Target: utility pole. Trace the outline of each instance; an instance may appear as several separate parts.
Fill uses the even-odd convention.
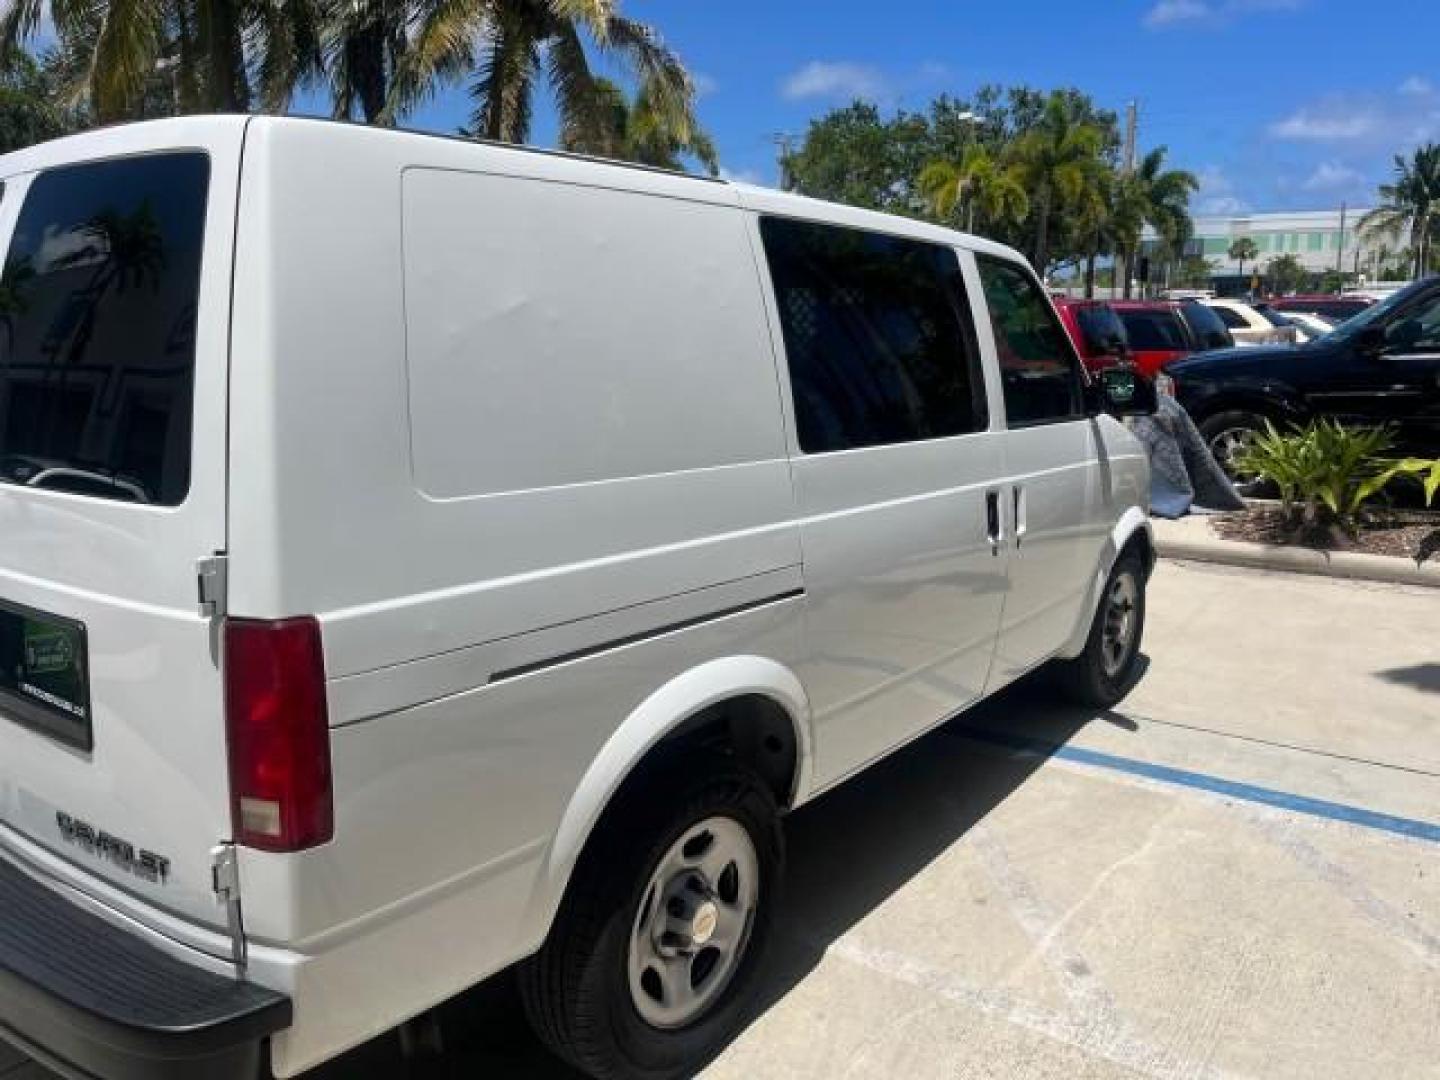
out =
[[[1138,116],[1138,105],[1137,101],[1130,101],[1127,106],[1126,133],[1125,140],[1123,172],[1127,175],[1134,171],[1136,163],[1136,155]]]
[[[788,191],[793,190],[793,183],[789,169],[788,160],[793,152],[795,137],[791,132],[774,132],[771,137],[771,141],[776,145],[779,168],[781,190]]]
[[[1342,201],[1340,216],[1340,223],[1339,238],[1336,261],[1336,273],[1343,273],[1343,259],[1345,248],[1345,234],[1348,205]]]
[[[1126,105],[1126,127],[1124,151],[1122,166],[1122,176],[1129,177],[1135,170],[1138,117],[1138,103],[1133,100]],[[1131,263],[1132,256],[1138,254],[1138,250],[1134,252],[1126,252],[1124,260],[1124,278],[1121,295],[1127,300],[1131,297],[1132,268]]]

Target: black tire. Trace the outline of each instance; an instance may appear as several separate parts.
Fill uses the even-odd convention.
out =
[[[1084,650],[1077,658],[1057,664],[1056,671],[1061,690],[1079,705],[1102,709],[1111,708],[1121,700],[1132,687],[1139,662],[1145,619],[1146,564],[1140,554],[1132,548],[1124,551],[1112,569],[1100,598]],[[1127,578],[1133,585],[1133,607],[1130,613],[1131,623],[1124,658],[1117,664],[1107,657],[1107,623],[1111,615],[1110,600],[1118,582]]]
[[[728,1042],[744,1020],[762,955],[771,931],[785,854],[775,798],[759,778],[726,756],[693,756],[671,759],[628,788],[605,817],[578,864],[547,941],[538,954],[520,966],[519,979],[526,1012],[539,1038],[559,1057],[597,1080],[666,1080],[691,1075]],[[659,862],[691,827],[718,816],[741,824],[753,845],[759,869],[759,892],[748,935],[728,982],[703,1013],[683,1027],[666,1029],[646,1023],[632,997],[627,966],[631,935],[640,916],[640,903]]]
[[[1207,448],[1225,473],[1239,488],[1251,483],[1253,479],[1237,475],[1229,454],[1221,443],[1227,434],[1245,432],[1262,433],[1265,429],[1267,417],[1261,413],[1240,409],[1223,411],[1204,418],[1197,425]]]

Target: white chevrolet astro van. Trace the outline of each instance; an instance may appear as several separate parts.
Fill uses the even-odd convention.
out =
[[[0,1036],[65,1072],[119,1079],[292,1077],[515,964],[534,1026],[554,1051],[595,1077],[681,1077],[721,1047],[741,1020],[777,901],[785,814],[1032,669],[1053,661],[1058,686],[1097,706],[1116,702],[1135,675],[1151,556],[1143,451],[1113,416],[1153,408],[1153,390],[1121,371],[1090,387],[1040,283],[1013,250],[924,224],[727,183],[508,147],[293,118],[178,119],[99,131],[0,157],[0,1020]]]

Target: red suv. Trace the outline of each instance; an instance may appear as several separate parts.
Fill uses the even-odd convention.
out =
[[[1113,301],[1111,306],[1124,327],[1132,361],[1140,371],[1153,378],[1167,364],[1193,353],[1210,349],[1233,347],[1234,340],[1222,321],[1210,308],[1193,300],[1170,300],[1142,301]]]
[[[1055,297],[1054,302],[1062,323],[1076,348],[1086,369],[1090,371],[1097,371],[1116,364],[1120,356],[1128,350],[1124,327],[1109,304],[1103,301]]]

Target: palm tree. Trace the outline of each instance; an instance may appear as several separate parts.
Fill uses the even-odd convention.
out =
[[[1246,262],[1255,260],[1259,253],[1258,247],[1252,238],[1242,237],[1232,242],[1228,250],[1228,256],[1239,263],[1239,276],[1244,277],[1244,267]]]
[[[1090,173],[1089,180],[1077,199],[1072,201],[1069,212],[1074,221],[1077,235],[1082,241],[1081,249],[1085,251],[1085,298],[1093,298],[1096,280],[1097,261],[1102,253],[1113,247],[1114,217],[1112,209],[1117,176],[1111,169],[1102,167]]]
[[[1394,181],[1379,188],[1383,204],[1364,216],[1359,223],[1360,235],[1368,237],[1385,236],[1396,237],[1408,232],[1414,257],[1413,274],[1418,278],[1427,273],[1430,265],[1433,234],[1440,223],[1440,144],[1430,143],[1415,150],[1409,162],[1397,154],[1394,159]]]
[[[587,43],[602,56],[620,63],[650,95],[649,107],[683,146],[690,144],[698,127],[694,112],[695,87],[680,61],[649,26],[619,15],[615,0],[422,0],[413,41],[400,68],[382,119],[391,119],[426,97],[437,83],[472,74],[470,89],[473,106],[467,135],[519,143],[529,135],[535,86],[543,77],[557,100],[563,142],[603,137],[605,124],[603,91],[590,65]]]
[[[85,104],[96,121],[102,123],[164,113],[249,110],[254,99],[252,81],[258,80],[267,106],[283,105],[299,79],[316,65],[316,0],[130,0],[107,3],[60,3],[49,0],[11,0],[0,19],[0,49],[14,48],[36,37],[47,9],[54,22],[56,70],[65,73],[67,104]]]
[[[414,0],[321,0],[316,16],[320,46],[318,61],[331,92],[333,117],[351,120],[358,113],[368,124],[380,121],[397,74],[407,55],[409,43],[408,29],[416,7]],[[304,75],[317,73],[311,68]],[[277,81],[284,88],[286,79]]]
[[[1163,248],[1173,255],[1181,254],[1192,230],[1188,207],[1190,193],[1199,189],[1198,180],[1191,172],[1164,169],[1165,147],[1158,147],[1147,154],[1133,172],[1121,176],[1115,200],[1116,233],[1126,261],[1124,295],[1127,299],[1131,293],[1131,269],[1138,254],[1143,228],[1148,224],[1160,238]]]
[[[636,162],[658,168],[683,170],[683,156],[694,156],[711,176],[718,175],[719,164],[715,146],[707,134],[697,125],[679,134],[668,127],[669,115],[657,106],[657,92],[649,82],[641,86],[633,99],[628,98],[623,89],[611,80],[598,77],[595,81],[599,107],[596,127],[587,131],[573,131],[561,141],[562,148],[573,152]]]
[[[1047,267],[1049,252],[1049,232],[1051,216],[1063,200],[1078,200],[1103,166],[1101,156],[1103,133],[1096,126],[1076,119],[1074,105],[1057,91],[1047,98],[1038,122],[1012,145],[1011,155],[1034,205],[1036,228],[1031,257],[1036,269],[1043,275]]]
[[[943,221],[953,220],[957,207],[964,205],[966,231],[975,232],[977,208],[983,222],[995,227],[1022,223],[1029,213],[1030,202],[1019,166],[998,161],[982,144],[975,143],[966,147],[959,163],[944,161],[931,162],[918,176],[918,186],[934,216]]]

